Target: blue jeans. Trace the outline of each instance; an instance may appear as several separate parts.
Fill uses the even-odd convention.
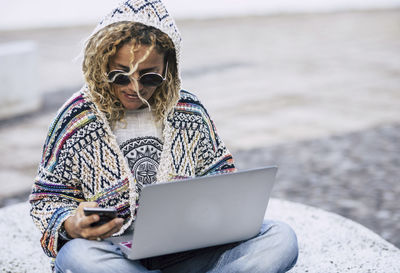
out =
[[[107,241],[92,241],[84,239],[75,239],[70,241],[62,247],[56,258],[55,265],[56,272],[63,273],[94,272],[98,273],[107,272],[119,273],[128,272],[132,273],[149,272],[177,273],[181,272],[190,273],[244,272],[249,273],[285,272],[291,269],[296,263],[298,254],[297,238],[293,230],[284,223],[272,221],[265,221],[258,235],[248,240],[229,244],[172,254],[139,260],[134,261],[125,258],[118,246]]]

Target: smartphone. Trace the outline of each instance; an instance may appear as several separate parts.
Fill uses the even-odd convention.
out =
[[[84,212],[85,216],[89,216],[95,214],[99,215],[100,219],[100,220],[96,222],[91,224],[92,227],[102,225],[108,222],[117,217],[117,210],[114,208],[109,208],[89,207],[84,207]]]

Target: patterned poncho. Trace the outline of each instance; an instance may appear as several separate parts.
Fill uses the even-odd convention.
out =
[[[100,207],[115,207],[120,217],[126,219],[123,227],[115,236],[123,233],[135,219],[138,195],[137,184],[122,153],[103,113],[99,111],[91,100],[87,90],[84,88],[79,92],[73,95],[59,111],[49,130],[43,150],[43,154],[30,198],[32,218],[42,233],[41,244],[46,254],[51,257],[55,257],[60,247],[59,231],[63,223],[69,216],[73,215],[80,202],[85,201],[96,201]],[[157,171],[157,183],[178,179],[231,172],[235,170],[231,155],[217,134],[213,123],[204,107],[194,95],[185,91],[180,91],[180,99],[164,123],[163,134],[164,143],[159,167]]]

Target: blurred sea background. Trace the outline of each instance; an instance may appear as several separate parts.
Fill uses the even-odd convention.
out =
[[[183,87],[199,96],[212,116],[223,139],[232,152],[240,169],[251,168],[263,165],[280,165],[273,197],[315,206],[341,215],[363,224],[400,248],[400,204],[397,200],[400,190],[400,0],[303,0],[264,1],[260,0],[207,0],[199,1],[165,0],[168,10],[176,20],[183,37],[182,66]],[[62,103],[83,84],[79,56],[83,43],[94,27],[119,1],[115,0],[55,1],[1,0],[0,19],[0,59],[18,48],[14,42],[27,42],[34,53],[33,68],[23,62],[0,63],[0,71],[11,73],[24,88],[21,96],[28,96],[34,89],[40,99],[40,107],[33,111],[0,118],[0,207],[26,201],[40,160],[41,150],[49,124]],[[6,98],[11,94],[5,83],[11,79],[0,76],[0,108],[7,110]]]

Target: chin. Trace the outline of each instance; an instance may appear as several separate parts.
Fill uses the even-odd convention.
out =
[[[142,104],[133,105],[129,104],[130,105],[124,105],[124,108],[127,110],[135,110],[139,109],[144,105]]]

